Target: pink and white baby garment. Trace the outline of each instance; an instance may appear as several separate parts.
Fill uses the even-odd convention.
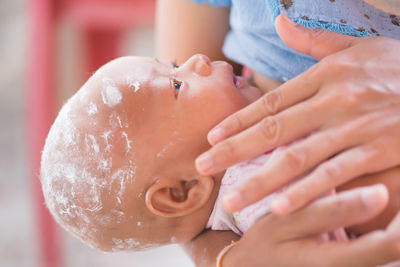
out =
[[[273,198],[279,193],[285,190],[288,187],[285,187],[238,212],[231,213],[227,213],[222,206],[222,197],[230,190],[244,181],[252,177],[266,164],[285,148],[283,147],[271,152],[267,152],[260,156],[251,160],[237,164],[227,169],[226,173],[222,179],[218,197],[215,203],[214,208],[208,222],[207,227],[213,230],[230,230],[239,235],[243,235],[256,221],[266,214],[270,213],[270,204]],[[323,234],[321,236],[322,241],[334,240],[339,241],[345,241],[350,240],[342,227],[332,232]],[[388,264],[382,265],[379,267],[400,267],[400,261],[396,261]]]
[[[243,235],[258,219],[267,214],[270,213],[270,204],[273,198],[277,196],[277,194],[287,189],[287,186],[274,193],[269,195],[257,202],[247,207],[240,211],[232,213],[227,213],[222,206],[222,197],[229,191],[244,181],[254,176],[262,167],[270,162],[283,148],[280,148],[271,152],[267,152],[257,158],[237,164],[227,169],[223,178],[222,179],[218,197],[215,203],[214,208],[208,222],[207,227],[213,230],[230,230],[239,235]],[[321,238],[325,240],[332,239],[344,241],[348,239],[343,227],[331,233],[324,234]]]

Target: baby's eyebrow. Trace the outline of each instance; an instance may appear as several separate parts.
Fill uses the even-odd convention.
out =
[[[164,65],[168,67],[170,67],[174,68],[174,64],[175,66],[174,62],[170,61],[163,60],[161,61],[157,58],[152,58],[158,63]]]

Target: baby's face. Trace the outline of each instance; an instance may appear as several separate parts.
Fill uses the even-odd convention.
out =
[[[242,79],[234,76],[231,65],[225,62],[212,62],[205,56],[196,54],[179,67],[174,67],[170,62],[163,62],[153,59],[137,59],[135,65],[140,65],[143,76],[137,77],[140,87],[133,93],[135,100],[132,107],[137,117],[134,124],[141,124],[141,136],[144,150],[148,151],[146,158],[147,162],[157,163],[157,168],[148,165],[152,170],[156,169],[163,173],[173,166],[186,165],[178,167],[181,170],[193,167],[194,159],[207,148],[206,135],[209,130],[224,118],[248,104],[259,96],[258,90],[250,86]]]
[[[194,159],[209,146],[206,140],[206,134],[210,129],[227,116],[238,110],[257,98],[260,94],[258,90],[233,75],[231,66],[224,62],[210,62],[206,56],[195,55],[177,69],[170,63],[158,61],[150,58],[128,57],[117,59],[105,65],[94,74],[85,85],[63,108],[49,133],[42,159],[42,182],[47,205],[58,221],[80,238],[94,246],[106,250],[141,249],[152,244],[162,244],[171,240],[167,229],[170,220],[164,220],[154,228],[154,215],[146,208],[144,199],[150,186],[166,179],[175,178],[193,178],[197,173],[194,166]],[[187,233],[186,237],[196,233],[204,224],[199,223],[197,227],[192,227],[194,233]]]

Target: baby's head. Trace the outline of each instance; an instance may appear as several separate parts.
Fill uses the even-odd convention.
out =
[[[222,119],[248,104],[260,95],[257,90],[234,76],[230,65],[224,62],[210,62],[206,56],[196,55],[179,67],[148,58],[128,57],[117,59],[100,68],[74,96],[62,108],[49,133],[42,156],[41,169],[41,181],[47,206],[57,221],[65,228],[87,244],[105,251],[126,250],[138,250],[174,242],[186,242],[203,230],[214,203],[219,187],[219,178],[200,175],[195,171],[194,159],[209,147],[206,138],[207,132]]]

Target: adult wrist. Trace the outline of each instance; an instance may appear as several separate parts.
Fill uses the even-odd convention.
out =
[[[240,242],[235,242],[237,243],[232,243],[228,249],[224,252],[222,257],[220,259],[220,265],[221,267],[225,267],[229,266],[230,267],[234,267],[245,266],[243,261],[242,254],[243,250],[241,246],[240,247]],[[218,266],[218,261],[217,264]]]

